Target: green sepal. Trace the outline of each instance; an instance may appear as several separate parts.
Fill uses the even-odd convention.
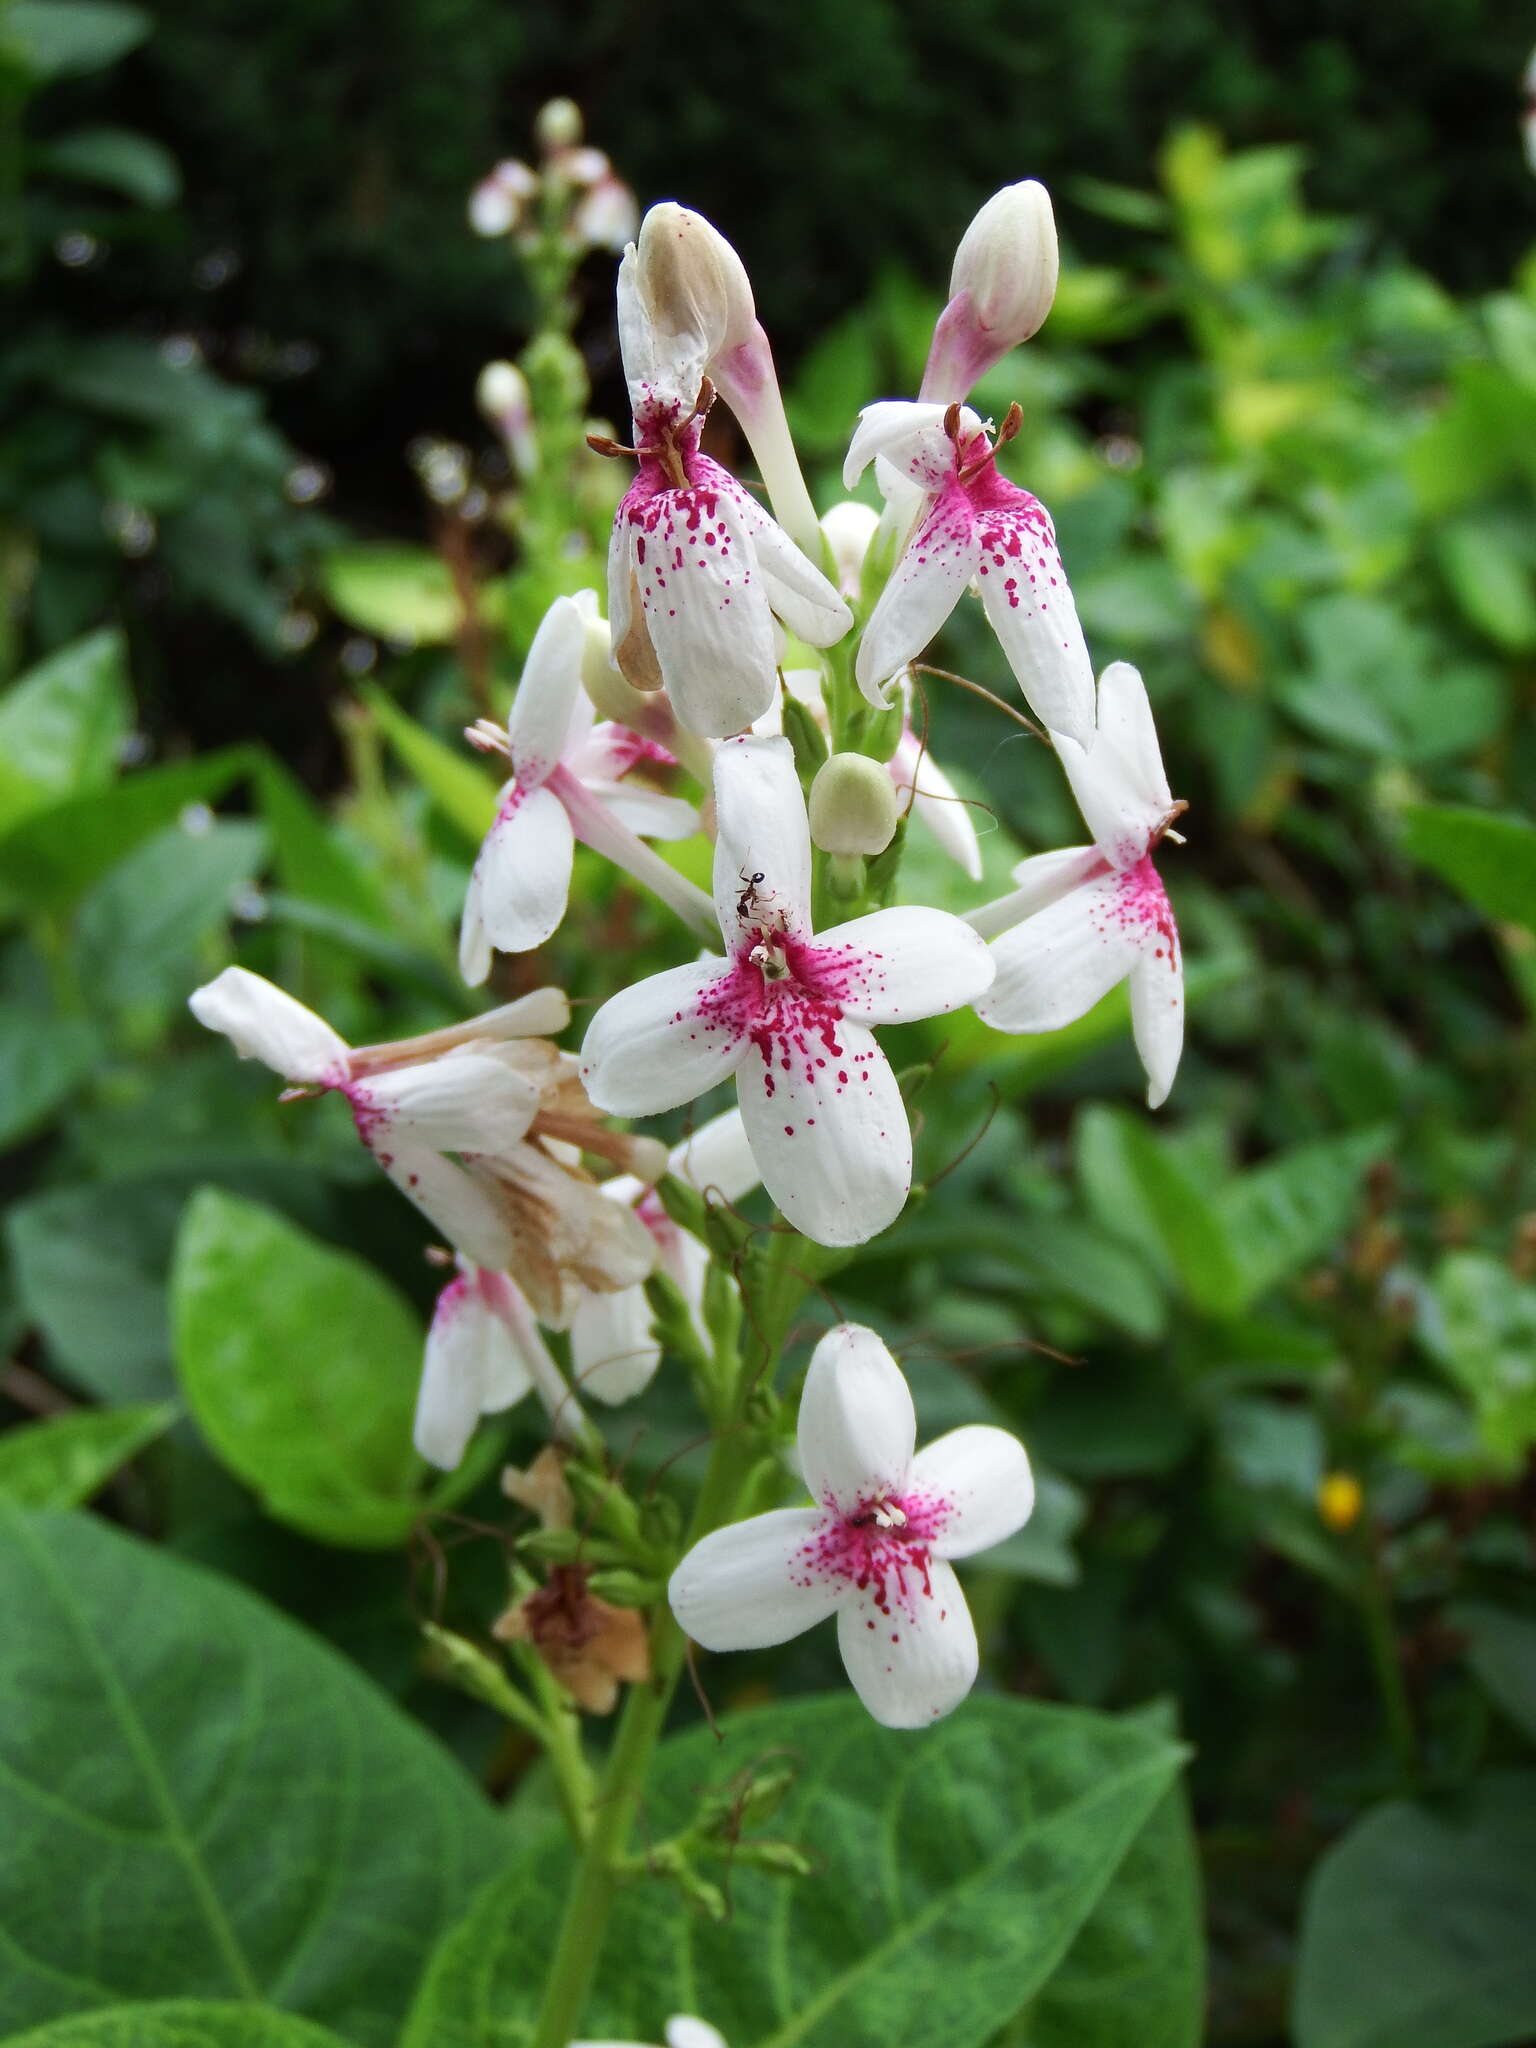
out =
[[[828,742],[812,712],[785,687],[781,691],[782,730],[792,746],[797,772],[803,785],[807,786],[829,756]]]

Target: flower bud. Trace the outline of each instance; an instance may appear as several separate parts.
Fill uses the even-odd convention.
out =
[[[535,473],[539,465],[539,448],[533,425],[531,393],[526,379],[517,366],[505,361],[495,361],[484,366],[476,383],[476,398],[479,408],[500,434],[518,471],[525,476]]]
[[[674,202],[663,202],[648,209],[641,226],[637,248],[641,295],[651,319],[664,334],[698,336],[706,360],[734,349],[750,339],[756,328],[755,303],[746,270],[734,248],[706,219]]]
[[[529,202],[537,191],[537,177],[530,167],[518,160],[503,160],[473,190],[468,205],[469,223],[476,234],[489,238],[508,234],[519,224]]]
[[[583,122],[581,113],[574,101],[567,97],[557,97],[545,103],[535,117],[534,134],[540,148],[547,152],[571,148],[582,142]]]
[[[950,284],[951,299],[968,291],[979,326],[997,338],[1000,353],[1030,338],[1046,319],[1055,295],[1060,260],[1051,202],[1045,187],[1036,180],[1026,180],[1001,189],[980,209],[962,238],[955,257]]]
[[[870,543],[880,523],[880,515],[873,507],[858,501],[846,500],[833,505],[821,520],[821,528],[833,556],[840,593],[849,601],[858,600],[864,564]]]
[[[897,796],[885,766],[860,754],[845,752],[832,755],[818,771],[809,794],[809,814],[812,839],[819,848],[831,854],[873,856],[883,851],[894,836],[898,820]]]

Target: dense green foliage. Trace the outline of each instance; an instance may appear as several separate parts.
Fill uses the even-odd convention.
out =
[[[706,1674],[727,1747],[694,1726],[667,1743],[648,1821],[662,1839],[771,1752],[799,1770],[768,1833],[833,1881],[804,1894],[719,1836],[739,1925],[677,1895],[675,1949],[602,1976],[593,2026],[641,2034],[674,2008],[717,2016],[735,2048],[860,2040],[1118,2048],[1193,2042],[1202,2028],[1181,1741],[1208,1901],[1209,2039],[1228,2048],[1498,2048],[1536,2033],[1530,1822],[1536,1691],[1531,1452],[1536,1443],[1536,726],[1536,262],[1516,265],[1515,26],[1472,4],[1322,24],[1285,69],[1267,64],[1271,24],[1217,36],[1204,5],[1140,10],[1055,17],[1037,41],[989,6],[912,30],[871,0],[863,24],[763,88],[786,102],[727,169],[712,68],[768,42],[767,16],[713,48],[694,18],[654,17],[644,52],[600,9],[579,48],[621,169],[714,209],[754,262],[764,315],[843,314],[797,364],[789,410],[825,505],[859,405],[916,387],[948,248],[977,194],[1015,169],[1019,97],[1047,107],[1028,168],[1063,173],[1070,227],[1101,260],[1069,265],[1045,336],[986,379],[982,409],[1026,411],[1008,466],[1049,504],[1094,649],[1144,668],[1189,838],[1163,866],[1190,949],[1191,1045],[1169,1110],[1143,1112],[1120,998],[1054,1037],[1000,1039],[968,1015],[890,1035],[898,1065],[923,1070],[919,1174],[935,1191],[828,1282],[841,1312],[877,1326],[907,1362],[927,1434],[969,1419],[1016,1427],[1042,1471],[1036,1519],[972,1570],[992,1686],[918,1752],[838,1699],[827,1632]],[[613,477],[594,461],[582,504],[502,519],[496,474],[389,545],[321,521],[286,490],[296,457],[236,372],[235,329],[323,339],[322,369],[286,414],[304,440],[347,387],[333,457],[394,379],[414,408],[374,457],[398,494],[408,433],[470,429],[469,381],[513,293],[503,251],[459,239],[464,190],[510,133],[491,95],[502,68],[557,86],[554,20],[466,4],[407,7],[363,63],[352,9],[279,11],[255,43],[241,9],[167,9],[159,36],[131,8],[0,1],[0,96],[28,113],[25,183],[0,192],[7,322],[0,335],[0,1133],[7,1141],[0,1521],[0,2033],[31,2048],[520,2043],[554,1917],[552,1789],[487,1703],[445,1686],[424,1617],[483,1642],[506,1587],[497,1464],[537,1444],[526,1412],[487,1427],[461,1474],[433,1479],[408,1443],[423,1314],[436,1287],[417,1221],[359,1154],[340,1104],[292,1105],[185,1017],[187,991],[232,958],[278,978],[360,1044],[462,1015],[451,931],[496,784],[456,733],[503,701],[548,596],[597,581]],[[985,813],[987,877],[1078,833],[1053,762],[990,707],[930,677],[925,712],[934,751]],[[594,999],[677,954],[667,915],[580,855],[581,920],[505,979]],[[157,348],[139,314],[193,321],[176,276],[234,227],[252,243],[203,367]],[[698,1413],[678,1372],[611,1439],[630,1470],[658,1472],[698,1438]],[[1513,201],[1465,259],[1466,298],[1389,248],[1443,255],[1474,189]],[[1511,102],[1464,150],[1423,149],[1440,105],[1496,76]],[[180,206],[174,161],[116,121],[130,91],[194,170],[216,140],[224,171]],[[119,245],[91,309],[46,252],[77,226]],[[975,898],[914,831],[902,893],[959,908]],[[1195,111],[1250,139],[1282,124],[1324,149],[1309,207],[1293,148],[1227,149]],[[937,658],[1011,695],[996,649],[962,617]],[[601,396],[612,353],[603,276],[579,328]],[[837,172],[849,185],[803,255],[808,189]],[[685,41],[701,64],[672,119],[660,69]],[[262,701],[218,689],[236,635]],[[644,1886],[622,1904],[618,1957],[642,1948]],[[813,1297],[792,1357],[832,1312]],[[333,155],[354,92],[370,113]]]

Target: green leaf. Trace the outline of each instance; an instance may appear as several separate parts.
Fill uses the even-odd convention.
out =
[[[0,1498],[20,1508],[70,1508],[83,1504],[120,1469],[163,1433],[177,1416],[174,1403],[152,1406],[91,1410],[44,1419],[0,1434]]]
[[[1493,519],[1479,518],[1458,522],[1441,532],[1438,550],[1442,568],[1467,619],[1507,652],[1522,653],[1536,646],[1536,594],[1533,590],[1531,560],[1522,534]]]
[[[427,550],[389,543],[351,545],[329,553],[320,564],[321,585],[329,602],[348,623],[371,635],[409,646],[450,643],[461,626],[463,614],[446,562]]]
[[[495,815],[497,787],[486,774],[411,719],[377,686],[365,686],[362,692],[396,754],[416,778],[444,816],[476,846],[485,835]]]
[[[73,2016],[7,2040],[4,2048],[341,2048],[342,2036],[272,2008],[179,1999],[120,2007]]]
[[[1334,1246],[1355,1217],[1363,1175],[1391,1146],[1393,1133],[1379,1128],[1297,1146],[1238,1177],[1221,1192],[1222,1219],[1243,1273],[1242,1309],[1248,1307],[1276,1285],[1314,1263]]]
[[[333,2027],[361,2048],[388,2048],[433,1941],[507,1855],[505,1828],[456,1765],[349,1664],[248,1593],[81,1515],[26,1516],[0,1507],[0,1841],[0,2035],[117,2001],[171,1996],[271,2002]]]
[[[1247,1282],[1235,1240],[1222,1211],[1189,1169],[1143,1124],[1126,1115],[1120,1119],[1124,1158],[1146,1227],[1161,1245],[1166,1262],[1193,1308],[1220,1321],[1240,1313],[1247,1298]]]
[[[412,1448],[411,1422],[425,1339],[415,1312],[375,1270],[354,1256],[326,1247],[268,1209],[206,1187],[189,1202],[178,1236],[171,1280],[173,1342],[180,1379],[193,1415],[213,1449],[281,1521],[323,1540],[361,1548],[390,1547],[403,1542],[427,1505],[421,1486],[428,1470]]]
[[[1450,1624],[1467,1638],[1467,1663],[1491,1698],[1532,1741],[1536,1741],[1536,1620],[1481,1603],[1455,1606],[1446,1614]]]
[[[96,1053],[96,1035],[82,1019],[58,1017],[55,1013],[21,1002],[0,1000],[0,1146],[9,1146],[46,1125],[90,1072]]]
[[[1536,1773],[1494,1773],[1434,1806],[1395,1802],[1370,1813],[1327,1852],[1313,1873],[1304,1903],[1293,2021],[1296,2048],[1506,2048],[1536,2032],[1536,1946],[1529,1937],[1536,1920]]]
[[[1536,931],[1536,825],[1463,807],[1416,805],[1403,811],[1403,845],[1408,854],[1432,869],[1467,898],[1484,916]]]
[[[144,40],[151,32],[151,19],[142,9],[112,0],[14,0],[0,15],[0,35],[4,44],[17,51],[28,70],[40,81],[92,72],[110,66]]]
[[[286,768],[274,756],[261,755],[255,769],[256,788],[271,835],[275,865],[283,887],[290,895],[337,910],[356,920],[391,930],[393,921],[373,875],[352,855],[335,828]]]
[[[0,698],[0,829],[8,829],[27,815],[63,797],[104,787],[112,780],[122,743],[130,729],[133,714],[122,635],[114,629],[105,629],[65,646],[28,672]]]
[[[732,1915],[721,1925],[673,1910],[667,1940],[657,1939],[656,1899],[640,1886],[620,1893],[584,2034],[654,2040],[658,2016],[691,2010],[720,2028],[733,2048],[848,2048],[848,2043],[901,2042],[904,2048],[975,2048],[1058,1978],[1174,1781],[1181,1751],[1158,1734],[1106,1716],[1005,1698],[973,1698],[945,1723],[915,1736],[880,1730],[851,1696],[811,1698],[726,1719],[721,1742],[701,1727],[665,1743],[647,1793],[647,1828],[658,1840],[689,1821],[701,1795],[767,1755],[795,1760],[801,1774],[771,1823],[771,1836],[802,1845],[819,1864],[814,1876],[792,1884],[738,1863],[730,1872]],[[433,1959],[401,2048],[509,2048],[525,2041],[560,1910],[560,1879],[552,1842],[532,1845],[514,1872],[493,1884]],[[1161,1911],[1167,1949],[1148,1970],[1126,1972],[1122,1996],[1085,1984],[1105,2048],[1193,2042],[1192,1864],[1186,1854],[1150,1856],[1135,1876],[1135,1911],[1115,1910],[1120,1935]]]
[[[136,1003],[166,1003],[184,997],[198,979],[199,950],[208,933],[228,922],[238,896],[249,888],[266,857],[266,827],[252,819],[216,820],[196,812],[194,830],[185,823],[170,825],[126,855],[86,894],[76,914],[74,937],[80,979],[97,999],[117,1009]]]
[[[1438,1266],[1432,1287],[1436,1313],[1425,1329],[1426,1342],[1473,1400],[1483,1441],[1512,1479],[1536,1437],[1536,1287],[1517,1279],[1500,1260],[1478,1251],[1450,1253]]]
[[[175,160],[161,144],[131,130],[103,127],[76,130],[52,140],[39,154],[43,168],[52,175],[107,188],[143,206],[158,209],[172,206],[181,195],[181,177]]]

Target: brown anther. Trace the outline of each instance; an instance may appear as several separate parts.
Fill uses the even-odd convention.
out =
[[[702,380],[690,419],[704,417],[714,406],[717,396],[715,388],[711,380],[706,375]]]
[[[943,426],[947,437],[957,442],[959,437],[962,406],[956,401],[947,406],[943,419]]]
[[[279,1103],[284,1104],[295,1101],[313,1098],[325,1091],[317,1086],[305,1084],[290,1086],[281,1091],[277,1099]]]
[[[1022,406],[1014,400],[1010,405],[1000,428],[995,437],[994,448],[1001,447],[1017,436],[1021,429],[1023,421]]]
[[[635,458],[643,451],[626,446],[609,437],[589,432],[585,437],[586,445],[594,452],[608,458],[628,457]]]
[[[1190,809],[1187,800],[1180,799],[1174,801],[1171,807],[1154,832],[1152,840],[1153,845],[1160,843],[1165,837],[1177,845],[1185,844],[1184,836],[1172,829],[1174,821]]]
[[[429,1245],[424,1249],[423,1256],[428,1265],[438,1268],[447,1268],[455,1265],[455,1254],[443,1245]]]

